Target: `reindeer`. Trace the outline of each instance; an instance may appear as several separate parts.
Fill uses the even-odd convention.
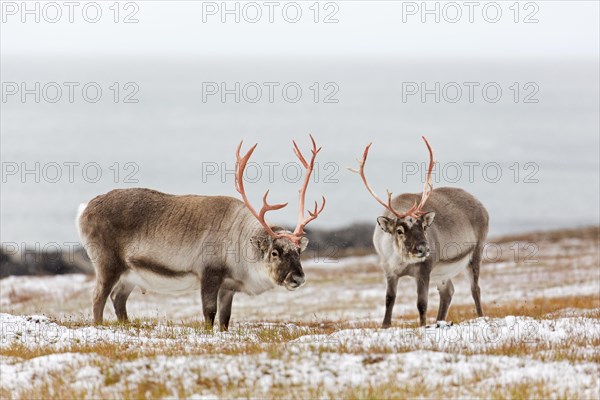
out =
[[[267,212],[284,208],[287,204],[269,204],[265,193],[261,210],[257,212],[248,199],[244,188],[243,175],[248,161],[256,148],[256,144],[242,157],[240,153],[243,141],[237,146],[235,175],[236,189],[244,201],[224,196],[172,195],[148,189],[118,189],[96,197],[86,205],[81,205],[77,221],[80,236],[93,262],[96,273],[96,284],[93,297],[93,316],[96,324],[101,324],[107,298],[110,294],[118,320],[124,322],[128,320],[126,308],[127,299],[136,286],[159,293],[180,294],[200,289],[204,319],[208,327],[212,328],[218,308],[221,330],[228,330],[233,298],[236,291],[255,296],[279,285],[293,291],[306,283],[300,257],[309,243],[303,228],[319,216],[325,207],[325,197],[319,210],[316,201],[314,210],[306,217],[304,207],[307,187],[314,168],[315,159],[321,148],[317,148],[311,135],[312,158],[308,163],[293,140],[294,152],[307,171],[299,195],[298,222],[293,232],[269,224],[264,217]]]
[[[480,297],[479,278],[482,251],[488,230],[488,213],[482,204],[475,198],[464,190],[456,188],[440,188],[433,190],[431,179],[431,173],[435,163],[432,150],[427,139],[423,137],[429,152],[430,159],[423,192],[419,194],[402,194],[392,199],[392,193],[387,191],[388,199],[387,203],[380,199],[371,188],[365,176],[364,168],[371,144],[367,145],[359,164],[359,169],[349,169],[360,175],[367,190],[385,209],[384,215],[378,217],[373,239],[387,281],[386,308],[382,328],[391,327],[392,311],[395,303],[398,279],[403,276],[411,276],[417,280],[417,305],[420,325],[425,326],[430,282],[436,284],[440,295],[440,303],[436,321],[442,321],[446,319],[454,291],[452,279],[465,269],[470,282],[471,290],[478,316],[483,316]],[[423,210],[427,202],[427,211]]]

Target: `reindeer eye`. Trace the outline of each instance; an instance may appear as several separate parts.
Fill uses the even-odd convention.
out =
[[[277,250],[273,250],[271,254],[272,257],[278,257],[279,255],[278,251]]]
[[[404,229],[401,227],[397,229],[397,234],[399,235],[403,235],[404,233]]]

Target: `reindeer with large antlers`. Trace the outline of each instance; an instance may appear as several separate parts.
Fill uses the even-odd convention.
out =
[[[488,213],[482,204],[470,194],[459,188],[441,188],[433,190],[431,175],[435,163],[432,150],[426,138],[422,137],[429,152],[430,159],[423,192],[419,194],[403,194],[393,198],[391,192],[387,191],[387,202],[378,197],[367,182],[364,169],[371,144],[366,147],[358,169],[350,170],[359,174],[368,191],[385,209],[384,215],[377,218],[373,241],[387,279],[386,309],[382,327],[391,327],[392,311],[395,303],[398,279],[403,276],[413,276],[417,282],[417,305],[421,326],[426,325],[429,283],[436,283],[440,296],[440,303],[436,321],[442,321],[446,319],[454,290],[452,279],[465,269],[470,282],[472,295],[475,303],[477,315],[483,316],[480,298],[480,290],[478,282],[482,252],[488,229]]]
[[[81,238],[96,270],[96,285],[93,298],[93,315],[96,323],[102,323],[105,304],[110,294],[118,321],[127,321],[126,302],[135,286],[160,293],[177,294],[200,289],[205,323],[212,327],[218,310],[221,330],[228,330],[233,297],[237,291],[254,296],[279,285],[291,290],[299,288],[306,281],[299,258],[309,241],[304,237],[304,227],[319,216],[325,205],[325,198],[321,207],[316,206],[306,217],[304,208],[306,192],[319,149],[311,135],[312,155],[308,163],[294,141],[294,152],[307,171],[299,195],[298,224],[293,232],[269,224],[264,217],[267,212],[285,207],[288,203],[271,205],[267,203],[268,190],[263,199],[263,206],[258,213],[248,200],[244,187],[243,173],[256,145],[242,157],[240,153],[242,143],[237,147],[236,188],[244,200],[223,196],[171,195],[148,189],[120,189],[98,196],[85,205],[80,206],[77,223]]]

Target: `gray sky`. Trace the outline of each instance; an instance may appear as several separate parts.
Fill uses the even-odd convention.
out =
[[[297,56],[344,55],[409,57],[414,56],[471,56],[492,57],[555,56],[598,56],[599,8],[597,1],[541,1],[520,3],[517,24],[513,1],[480,2],[471,9],[460,1],[457,8],[444,2],[428,2],[430,10],[438,3],[440,23],[436,23],[434,13],[423,16],[421,2],[365,1],[320,2],[319,23],[315,23],[314,1],[279,2],[271,8],[261,1],[248,6],[247,2],[227,2],[231,9],[238,3],[240,22],[235,22],[235,14],[225,15],[227,21],[222,23],[222,2],[160,1],[136,1],[127,6],[122,1],[119,16],[119,23],[114,23],[115,11],[109,8],[114,2],[99,2],[102,14],[97,24],[86,22],[83,14],[84,1],[73,10],[73,23],[69,23],[69,8],[60,3],[62,16],[55,24],[48,21],[55,18],[56,10],[50,7],[45,9],[40,1],[40,23],[34,21],[35,15],[24,15],[20,2],[2,1],[1,47],[3,57],[17,54],[34,55],[61,54],[89,55],[110,54],[179,54],[197,56],[216,55]],[[285,22],[295,18],[298,3],[302,13],[298,23]],[[95,19],[95,7],[87,7],[88,19]],[[131,14],[139,23],[122,23],[123,19]],[[487,22],[496,18],[497,4],[502,14],[497,23]],[[257,23],[248,22],[257,16],[256,4],[262,15]],[[326,16],[337,19],[338,23],[323,23]],[[450,23],[457,15],[457,11],[463,13],[457,23]],[[538,19],[538,23],[524,23],[525,18]],[[273,23],[269,22],[269,10],[273,14]],[[468,22],[471,10],[473,22]]]

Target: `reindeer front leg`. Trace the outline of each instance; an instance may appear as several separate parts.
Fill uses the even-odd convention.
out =
[[[223,288],[221,288],[218,295],[218,300],[219,322],[221,331],[227,331],[228,329],[231,315],[232,303],[235,291]]]
[[[392,313],[396,298],[396,293],[397,289],[398,279],[397,275],[392,273],[391,275],[387,276],[386,306],[385,316],[382,324],[382,328],[389,328],[391,325]]]
[[[426,263],[422,263],[419,273],[416,278],[417,282],[417,305],[419,316],[420,326],[425,326],[426,324],[427,309],[428,303],[428,298],[430,275],[430,269]]]
[[[219,290],[224,279],[223,271],[209,268],[206,268],[202,275],[201,282],[201,295],[203,312],[205,324],[208,329],[212,329],[217,311],[217,303]]]

